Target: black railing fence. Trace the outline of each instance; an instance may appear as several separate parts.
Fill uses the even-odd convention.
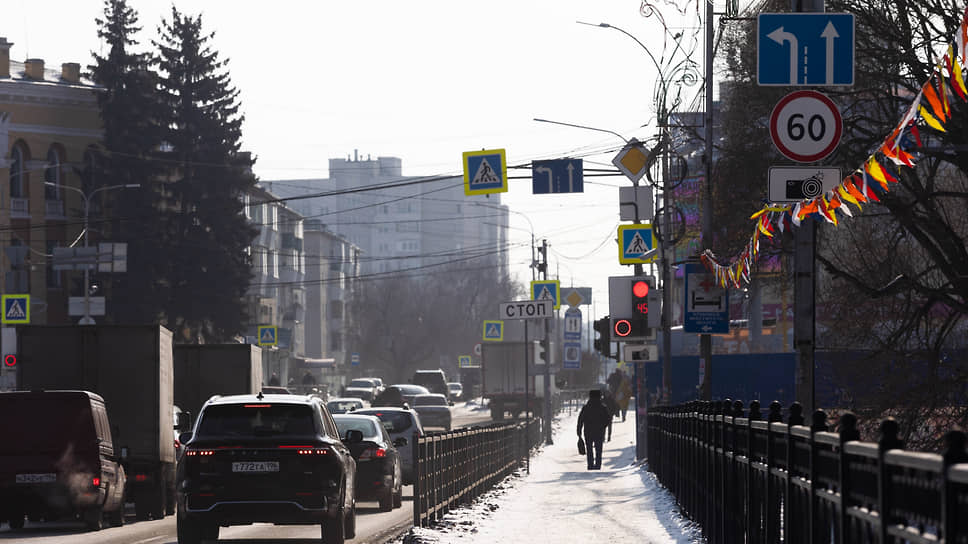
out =
[[[806,426],[800,404],[790,406],[785,422],[779,402],[772,403],[767,414],[761,414],[758,400],[751,402],[747,413],[742,402],[729,400],[656,407],[648,415],[648,467],[675,496],[684,514],[700,525],[709,543],[968,543],[968,457],[965,433],[957,428],[946,433],[946,450],[942,455],[904,450],[897,423],[890,418],[880,423],[880,437],[877,443],[859,441],[856,416],[848,411],[840,415],[836,432],[828,429],[827,414],[818,409]]]
[[[413,520],[413,526],[426,526],[440,519],[448,511],[460,503],[469,502],[491,488],[527,462],[530,450],[542,442],[541,424],[539,418],[512,424],[497,424],[486,427],[477,427],[423,436],[413,435],[415,470]]]

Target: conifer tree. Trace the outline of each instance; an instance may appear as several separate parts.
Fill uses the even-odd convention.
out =
[[[124,0],[105,0],[103,17],[96,19],[99,37],[106,45],[104,56],[93,52],[94,64],[89,67],[94,81],[104,88],[97,95],[104,132],[102,149],[90,149],[79,174],[82,190],[89,195],[95,190],[117,185],[140,185],[140,187],[102,191],[92,199],[92,203],[115,202],[110,225],[93,215],[89,218],[93,230],[99,230],[96,239],[128,243],[127,272],[100,278],[102,284],[109,278],[111,285],[107,321],[118,323],[157,323],[166,299],[167,269],[165,252],[157,249],[165,246],[160,213],[160,164],[155,157],[161,141],[156,90],[157,78],[151,67],[151,54],[138,51],[135,36],[140,30],[137,12]]]
[[[239,148],[244,117],[239,113],[238,90],[231,85],[225,62],[210,45],[215,33],[203,33],[201,16],[189,17],[172,6],[171,19],[162,21],[156,61],[160,76],[159,93],[163,106],[162,123],[165,160],[170,166],[166,186],[168,201],[165,225],[172,244],[168,251],[170,288],[166,312],[167,323],[180,341],[223,341],[241,333],[246,320],[244,298],[251,280],[251,260],[247,250],[256,232],[244,216],[242,197],[257,181],[251,171],[254,160]]]

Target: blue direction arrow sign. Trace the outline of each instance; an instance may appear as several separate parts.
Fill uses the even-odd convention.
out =
[[[532,300],[551,300],[553,303],[553,309],[558,309],[560,306],[560,280],[537,280],[531,282],[531,290]]]
[[[757,47],[757,84],[762,85],[791,86],[819,86],[854,85],[854,15],[846,13],[792,13],[763,13],[758,16]]]
[[[504,148],[493,150],[463,152],[464,191],[465,195],[486,194],[504,192],[508,191],[506,157]]]
[[[532,178],[533,194],[562,193],[568,193],[583,192],[583,159],[560,159],[556,160],[532,161]]]
[[[582,328],[582,313],[578,307],[570,307],[565,313],[564,319],[563,338],[566,341],[580,341]]]

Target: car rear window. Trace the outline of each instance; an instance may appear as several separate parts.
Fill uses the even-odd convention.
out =
[[[447,406],[447,400],[441,395],[417,395],[414,400],[414,406]]]
[[[350,382],[349,387],[362,387],[364,388],[369,387],[373,387],[374,383],[369,380],[354,379]]]
[[[211,405],[203,412],[197,433],[201,437],[225,436],[316,435],[313,412],[310,406],[293,404],[252,403],[250,404]]]
[[[76,450],[89,450],[95,447],[97,438],[88,398],[82,395],[60,396],[55,395],[30,397],[15,394],[5,395],[0,394],[0,408],[4,415],[4,434],[6,439],[0,442],[0,452],[7,453],[31,452],[36,454],[62,451],[68,444]]]
[[[412,419],[409,413],[404,412],[386,411],[388,412],[378,411],[366,412],[366,415],[375,415],[380,419],[386,429],[390,433],[397,433],[404,432],[412,427]]]
[[[363,435],[364,439],[372,440],[382,438],[382,432],[376,422],[367,419],[345,418],[334,417],[341,438],[346,438],[348,430],[359,430]]]
[[[327,406],[331,412],[338,413],[342,413],[357,409],[362,407],[362,403],[355,401],[332,401],[327,404]]]

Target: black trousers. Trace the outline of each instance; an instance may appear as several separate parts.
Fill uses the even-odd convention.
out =
[[[585,432],[584,437],[586,445],[587,467],[590,469],[601,468],[601,462],[604,438],[604,433],[591,433]]]

